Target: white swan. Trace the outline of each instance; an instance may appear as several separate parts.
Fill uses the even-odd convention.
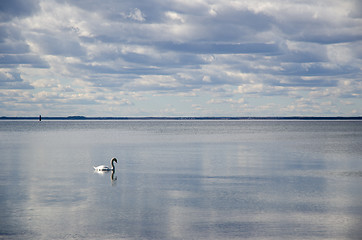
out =
[[[113,171],[114,173],[115,169],[114,162],[118,163],[117,162],[117,159],[116,158],[112,158],[111,160],[111,164],[112,168],[107,167],[109,166],[102,165],[95,167],[94,168],[95,171]]]

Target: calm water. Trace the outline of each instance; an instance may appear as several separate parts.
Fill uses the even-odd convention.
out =
[[[362,239],[362,121],[42,121],[0,121],[0,238],[7,239]],[[108,173],[102,174],[94,173],[93,165],[109,164],[111,157],[118,157],[115,174]]]

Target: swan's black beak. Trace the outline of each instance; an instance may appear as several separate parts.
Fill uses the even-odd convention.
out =
[[[112,161],[115,161],[117,164],[117,159],[115,158],[113,158]]]

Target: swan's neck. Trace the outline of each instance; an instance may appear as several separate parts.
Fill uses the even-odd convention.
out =
[[[111,161],[112,171],[116,171],[115,170],[114,160]]]

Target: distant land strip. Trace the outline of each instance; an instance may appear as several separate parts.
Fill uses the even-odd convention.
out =
[[[362,120],[362,116],[352,117],[343,117],[339,116],[331,117],[307,116],[301,116],[279,117],[91,117],[79,116],[57,117],[45,117],[41,116],[41,120]],[[39,120],[39,117],[11,117],[1,116],[0,120]]]

